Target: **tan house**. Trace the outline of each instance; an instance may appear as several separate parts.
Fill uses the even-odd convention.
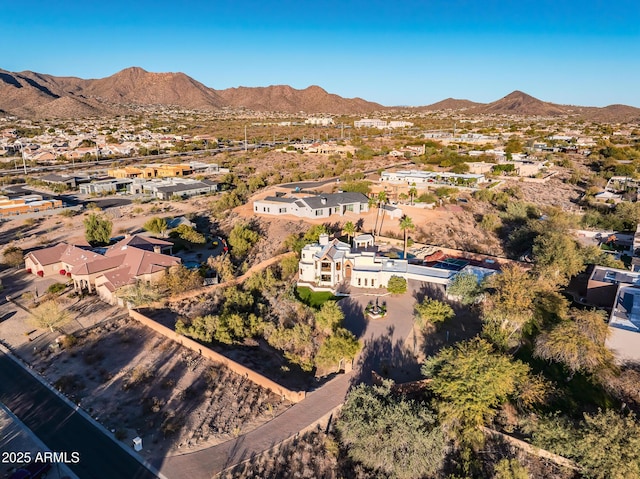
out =
[[[104,254],[64,243],[28,253],[25,257],[25,265],[27,272],[43,277],[58,275],[73,279],[75,291],[97,292],[102,299],[110,303],[117,303],[116,291],[125,285],[134,284],[138,281],[152,282],[158,280],[167,267],[181,264],[181,259],[163,253],[171,251],[172,243],[154,238],[135,235],[125,238],[107,249]]]

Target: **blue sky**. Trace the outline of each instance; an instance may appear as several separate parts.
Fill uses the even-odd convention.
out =
[[[637,0],[533,1],[462,0],[384,1],[287,0],[278,2],[246,0],[242,2],[216,1],[115,0],[109,1],[0,1],[0,68],[11,71],[29,70],[56,75],[101,78],[133,65],[155,72],[181,71],[212,88],[287,84],[300,89],[314,84],[345,97],[357,96],[386,105],[425,105],[450,97],[491,102],[517,89],[541,99],[558,103],[599,106],[622,103],[640,107],[640,4]]]

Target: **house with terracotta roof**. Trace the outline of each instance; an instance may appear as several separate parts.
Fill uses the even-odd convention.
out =
[[[117,303],[116,291],[123,286],[134,284],[138,281],[153,282],[159,280],[166,268],[181,264],[180,258],[170,256],[172,249],[172,243],[154,238],[136,235],[123,239],[105,250],[104,254],[91,250],[64,243],[28,253],[25,257],[25,265],[27,272],[43,277],[61,275],[72,279],[76,291],[96,292],[105,302]]]

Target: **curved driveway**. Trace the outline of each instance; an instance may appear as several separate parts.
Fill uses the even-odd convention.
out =
[[[358,290],[339,302],[345,313],[345,325],[363,341],[364,347],[353,373],[339,375],[307,395],[304,400],[296,404],[269,422],[250,432],[237,438],[200,451],[167,457],[154,458],[149,461],[170,479],[207,479],[227,468],[269,449],[319,421],[341,405],[350,387],[359,382],[369,380],[372,369],[401,381],[415,379],[419,371],[419,366],[404,344],[413,327],[414,291],[398,297],[383,295],[379,300],[387,302],[389,314],[384,320],[366,321],[362,313],[364,306],[376,297],[365,290]]]

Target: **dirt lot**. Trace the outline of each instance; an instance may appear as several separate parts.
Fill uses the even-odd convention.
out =
[[[144,453],[148,455],[168,454],[199,449],[218,443],[245,432],[267,421],[287,408],[290,404],[220,365],[200,358],[192,352],[140,325],[124,314],[77,334],[77,344],[70,346],[45,350],[35,355],[34,368],[42,372],[51,383],[70,397],[127,444],[136,436],[144,437]]]

